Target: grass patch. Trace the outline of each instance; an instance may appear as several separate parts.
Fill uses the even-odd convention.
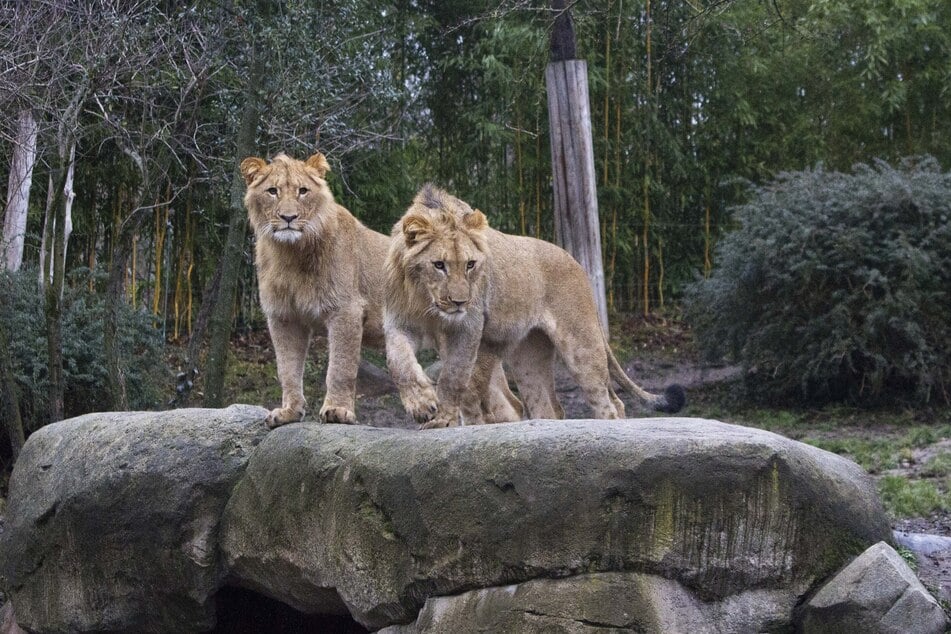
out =
[[[951,452],[944,451],[938,454],[929,459],[922,469],[921,473],[923,477],[937,478],[948,477],[951,473]]]
[[[951,509],[951,502],[947,493],[942,493],[934,482],[925,480],[913,480],[893,475],[882,476],[879,482],[879,490],[886,512],[891,516],[896,518],[909,517],[926,517],[937,511],[946,511]]]
[[[277,374],[276,362],[273,352],[269,351],[247,357],[236,356],[230,358],[226,378],[226,397],[228,402],[256,404],[268,408],[278,407],[281,403],[282,393]],[[304,394],[312,410],[316,402],[318,407],[323,398],[327,361],[326,351],[312,345],[305,363],[303,378]]]
[[[901,451],[901,447],[892,440],[881,438],[876,439],[854,438],[816,438],[806,437],[802,441],[819,448],[850,458],[871,474],[877,474],[883,471],[898,466],[899,459],[898,455]]]

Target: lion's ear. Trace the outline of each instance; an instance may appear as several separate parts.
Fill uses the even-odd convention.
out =
[[[484,214],[477,209],[464,215],[463,218],[463,224],[467,229],[477,231],[483,231],[488,228],[488,223]]]
[[[250,185],[256,174],[266,167],[266,163],[263,159],[255,157],[248,157],[241,161],[239,168],[242,175],[245,180],[247,185]]]
[[[305,163],[309,167],[315,169],[318,173],[320,178],[324,178],[326,174],[330,171],[330,166],[327,160],[323,154],[318,152],[308,158]]]
[[[403,218],[402,229],[407,246],[411,246],[415,244],[432,232],[433,227],[429,219],[421,215],[416,214]]]

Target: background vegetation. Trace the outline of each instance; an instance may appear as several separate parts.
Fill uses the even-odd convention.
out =
[[[748,385],[757,396],[774,402],[798,397],[814,404],[837,401],[872,404],[903,396],[919,404],[951,401],[951,228],[951,175],[930,159],[906,160],[896,169],[884,163],[856,166],[852,175],[822,169],[782,174],[770,183],[753,189],[753,198],[735,211],[740,227],[720,241],[713,275],[694,286],[687,302],[699,338],[713,359],[729,355],[743,364]]]
[[[552,14],[545,3],[522,0],[342,0],[337,2],[34,0],[0,2],[0,179],[6,184],[21,113],[30,112],[39,129],[22,267],[40,286],[5,281],[0,333],[18,403],[27,429],[90,407],[161,407],[192,378],[191,369],[227,359],[226,351],[200,356],[208,338],[261,329],[249,238],[244,226],[235,165],[246,155],[327,153],[336,197],[370,227],[387,232],[423,181],[436,181],[487,212],[493,224],[506,231],[553,239],[545,77]],[[824,226],[809,190],[819,188],[843,203],[842,215],[827,221],[845,236],[877,208],[891,242],[886,257],[916,254],[921,242],[942,231],[942,216],[862,203],[844,187],[853,163],[866,163],[857,176],[872,197],[879,183],[897,187],[939,195],[951,163],[951,4],[943,0],[612,0],[572,3],[580,56],[588,62],[604,261],[611,311],[649,315],[668,310],[699,277],[724,285],[746,257],[762,257],[760,274],[779,274],[793,261],[767,249],[756,253],[733,228],[761,232],[791,250],[790,237]],[[934,261],[903,260],[869,296],[893,299],[877,317],[854,304],[838,330],[845,339],[862,313],[867,354],[851,368],[873,394],[897,381],[923,398],[947,394],[947,375],[928,373],[948,352],[946,277],[931,277],[947,259],[947,229],[933,244]],[[830,381],[840,339],[825,338],[811,362],[826,367],[802,385],[793,368],[767,356],[800,331],[787,332],[754,355],[724,323],[709,330],[748,366],[767,367],[778,380],[766,393],[856,394]],[[749,291],[746,299],[783,307],[762,323],[809,324],[796,298],[837,291],[860,294],[854,275],[842,286],[816,269],[831,252],[842,271],[857,262],[830,241],[796,261],[809,270],[781,273],[793,287],[810,274],[797,296]],[[64,376],[48,378],[66,397],[46,408],[42,364],[42,347],[62,349]],[[892,339],[895,319],[909,339],[906,358],[884,362],[875,342]],[[715,290],[709,300],[740,314],[745,306]],[[173,367],[164,368],[149,355],[164,343]],[[933,156],[913,170],[901,166],[902,156]],[[896,281],[903,275],[920,280],[913,297]],[[72,199],[70,235],[62,212],[64,199]],[[70,192],[60,187],[71,165],[75,176]]]

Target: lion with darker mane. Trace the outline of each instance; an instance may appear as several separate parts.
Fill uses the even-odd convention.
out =
[[[532,418],[562,418],[564,413],[555,393],[553,362],[557,351],[582,390],[595,418],[613,419],[625,416],[624,405],[612,388],[611,378],[653,411],[678,412],[686,401],[682,387],[673,384],[662,394],[647,393],[627,376],[611,351],[600,324],[588,279],[582,267],[563,249],[541,240],[504,234],[489,227],[484,214],[436,187],[425,185],[394,229],[386,262],[386,278],[384,328],[390,369],[394,377],[410,376],[419,381],[422,373],[410,358],[421,340],[435,342],[443,364],[437,382],[438,410],[423,426],[441,427],[484,422],[479,404],[501,358],[510,364],[524,408],[523,415]]]

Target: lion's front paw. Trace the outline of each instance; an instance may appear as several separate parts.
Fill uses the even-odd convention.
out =
[[[304,413],[304,409],[286,408],[278,408],[271,411],[267,417],[265,422],[268,428],[271,429],[290,423],[302,420]]]
[[[448,412],[441,409],[433,418],[419,425],[419,429],[422,430],[443,428],[461,426],[459,411]]]
[[[323,423],[350,424],[354,424],[356,421],[355,413],[350,409],[343,407],[337,407],[324,405],[319,412],[319,420]]]
[[[425,423],[431,420],[435,417],[438,410],[438,401],[435,390],[430,384],[425,386],[420,386],[415,389],[404,394],[402,399],[405,410],[410,414],[417,423]]]

